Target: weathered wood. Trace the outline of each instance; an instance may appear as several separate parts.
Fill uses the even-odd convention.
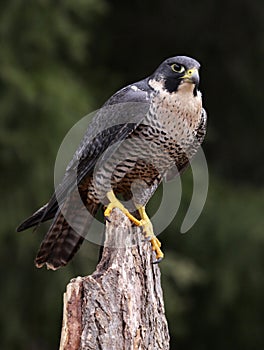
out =
[[[149,242],[144,242],[141,229],[133,227],[133,233],[130,221],[116,208],[112,213],[110,218],[111,222],[106,224],[106,238],[102,258],[95,271],[92,275],[85,277],[78,277],[70,282],[64,297],[64,311],[60,350],[89,350],[93,349],[112,350],[124,350],[128,349],[139,350],[164,350],[169,349],[169,333],[164,311],[163,295],[161,287],[159,266],[152,263],[154,256]]]

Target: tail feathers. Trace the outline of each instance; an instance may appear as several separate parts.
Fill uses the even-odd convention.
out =
[[[67,264],[73,257],[80,247],[93,219],[93,215],[89,215],[85,207],[80,208],[67,204],[71,201],[66,201],[62,209],[64,214],[60,211],[56,214],[55,218],[41,245],[35,261],[36,266],[39,268],[46,264],[47,268],[55,270]],[[98,205],[93,207],[93,214],[95,215],[98,209]],[[74,229],[70,226],[74,226]]]
[[[46,264],[47,268],[54,270],[66,265],[72,258],[78,250],[82,243],[85,238],[76,233],[72,228],[67,222],[61,213],[60,213],[57,219],[48,232],[43,241],[41,245],[35,261],[36,266],[40,268]]]

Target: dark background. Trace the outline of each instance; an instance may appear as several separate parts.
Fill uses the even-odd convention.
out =
[[[98,247],[88,243],[84,245],[72,263],[57,272],[36,269],[33,263],[34,257],[47,226],[33,232],[16,233],[15,228],[19,222],[47,201],[53,190],[53,167],[57,151],[66,132],[87,113],[98,107],[114,92],[123,86],[147,76],[167,57],[182,54],[193,56],[201,62],[201,88],[209,118],[208,133],[203,147],[208,161],[210,180],[209,193],[203,213],[193,228],[185,235],[180,235],[179,230],[190,201],[191,185],[190,171],[183,176],[184,195],[179,212],[174,221],[160,236],[166,257],[160,265],[171,337],[171,349],[219,350],[223,348],[237,350],[260,349],[264,347],[264,281],[263,277],[264,267],[264,190],[263,141],[264,21],[262,0],[195,1],[151,0],[140,1],[96,0],[57,1],[47,0],[3,0],[0,5],[0,142],[1,146],[0,161],[1,170],[0,251],[1,300],[0,321],[0,348],[10,350],[58,349],[62,310],[62,295],[69,280],[78,275],[86,275],[92,272],[96,264]]]

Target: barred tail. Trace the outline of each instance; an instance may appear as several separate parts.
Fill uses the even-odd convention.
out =
[[[66,200],[61,209],[57,213],[52,224],[43,241],[37,254],[35,261],[36,266],[39,268],[46,264],[47,268],[54,270],[66,265],[73,257],[80,247],[87,233],[95,215],[99,208],[99,203],[93,202],[89,207],[89,213],[84,205],[76,204],[74,200],[74,193]],[[74,229],[70,226],[73,225]]]

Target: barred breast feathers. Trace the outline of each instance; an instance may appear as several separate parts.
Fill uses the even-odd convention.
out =
[[[181,134],[189,135],[193,131],[197,130],[200,124],[203,113],[202,104],[202,96],[199,90],[194,97],[193,90],[194,88],[192,84],[186,83],[180,84],[177,91],[170,93],[164,89],[164,85],[162,81],[158,81],[150,80],[149,83],[154,90],[152,94],[151,101],[150,114],[163,126],[165,130],[170,132],[172,137]]]

